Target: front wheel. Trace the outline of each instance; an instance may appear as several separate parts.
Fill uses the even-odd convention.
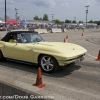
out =
[[[48,73],[54,72],[58,70],[59,66],[58,63],[54,57],[47,55],[42,55],[39,59],[39,64],[43,71],[47,72]]]

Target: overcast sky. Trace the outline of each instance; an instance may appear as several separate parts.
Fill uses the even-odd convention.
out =
[[[18,10],[18,17],[19,15],[21,19],[34,19],[32,18],[36,15],[38,15],[38,16],[43,18],[43,15],[46,14],[48,15],[50,21],[51,19],[52,21],[52,14],[54,14],[54,18],[57,19],[62,20],[60,21],[65,21],[66,19],[71,20],[77,19],[75,20],[78,21],[85,21],[86,19],[86,12],[85,12],[87,8],[84,6],[88,6],[89,4],[88,12],[89,10],[88,15],[88,20],[89,22],[92,18],[93,22],[95,20],[100,20],[100,0],[6,0],[7,2],[7,14],[10,18],[14,19],[15,17],[15,8],[19,9]],[[0,0],[0,16],[1,18],[4,17],[5,6],[4,3],[5,5],[5,0]]]

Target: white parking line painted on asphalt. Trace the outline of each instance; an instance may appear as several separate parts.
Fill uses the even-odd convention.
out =
[[[80,36],[82,35],[78,36],[69,37],[69,41],[70,39],[74,39],[86,37],[94,37],[91,35]]]
[[[91,55],[87,53],[85,54],[88,56],[96,59],[97,57]]]

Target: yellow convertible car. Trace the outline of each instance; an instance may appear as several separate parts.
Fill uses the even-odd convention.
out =
[[[16,31],[11,31],[6,34],[0,41],[0,61],[4,60],[3,59],[3,58],[8,59],[13,61],[13,60],[21,62],[37,64],[42,68],[42,70],[48,73],[54,72],[58,70],[59,66],[64,66],[70,64],[75,64],[73,63],[81,61],[83,60],[85,55],[87,51],[86,49],[76,44],[60,42],[48,42],[43,39],[37,32],[31,31],[20,31],[14,30]],[[9,42],[9,41],[15,33],[16,37],[17,36],[16,40],[13,41],[15,42]]]

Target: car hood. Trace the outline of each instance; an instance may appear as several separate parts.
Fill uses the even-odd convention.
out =
[[[79,55],[83,54],[87,52],[87,50],[81,46],[80,46],[76,44],[71,43],[57,42],[37,42],[39,43],[32,44],[27,45],[29,46],[30,45],[31,48],[33,44],[34,46],[36,49],[40,49],[42,53],[43,50],[46,54],[48,52],[50,55],[50,52],[60,54],[66,54],[70,56],[70,57],[73,56]]]
[[[74,50],[84,50],[82,51],[87,50],[81,46],[80,46],[76,44],[71,43],[57,42],[40,42],[39,44],[47,46],[50,46],[60,50],[61,51],[66,51],[64,52],[69,51],[70,52]]]
[[[38,42],[38,44],[45,45],[46,46],[57,47],[61,49],[66,48],[63,50],[67,49],[71,49],[70,50],[76,47],[82,47],[76,44],[70,43],[58,42]]]

